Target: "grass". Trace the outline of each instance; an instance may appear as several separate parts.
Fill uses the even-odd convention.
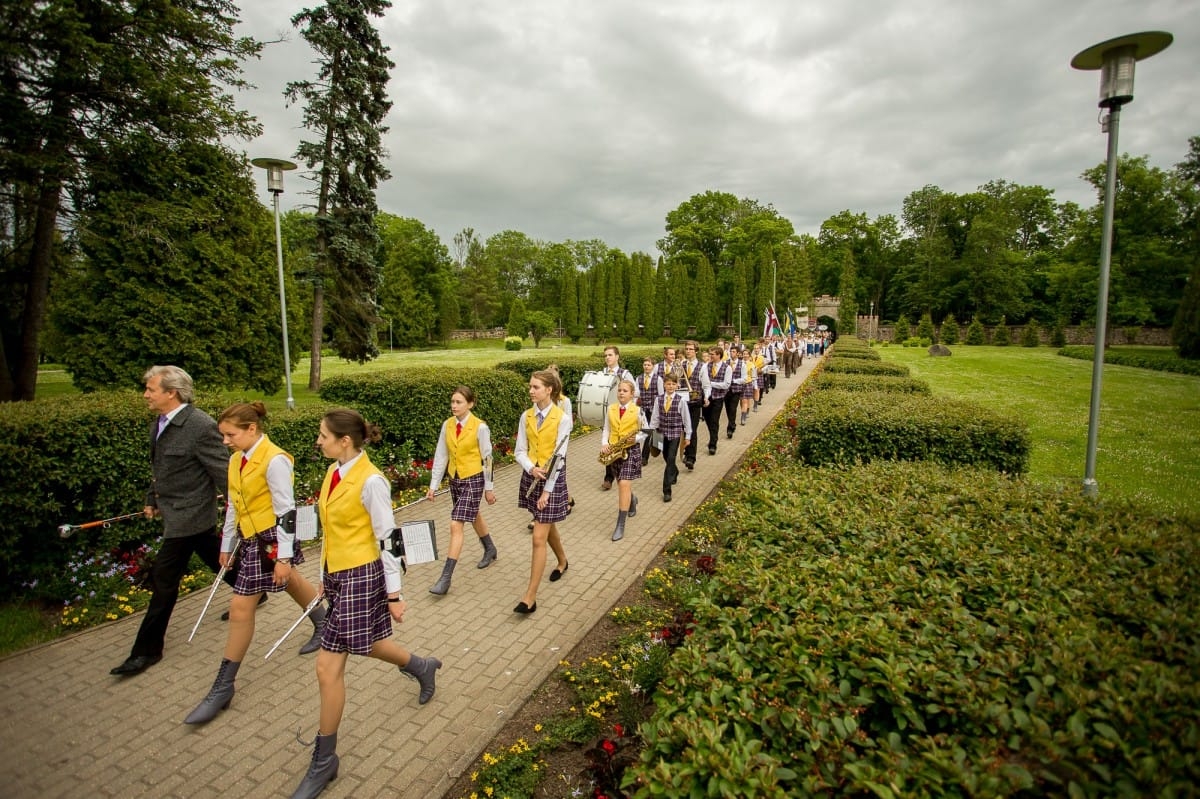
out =
[[[25,602],[19,602],[10,604],[0,604],[0,657],[25,648],[57,638],[62,633],[57,624],[57,618],[43,607]]]
[[[1028,478],[1039,483],[1081,486],[1085,469],[1092,373],[1092,363],[1058,356],[1055,349],[956,345],[950,357],[930,357],[924,348],[881,347],[877,350],[885,360],[908,365],[913,377],[928,381],[935,394],[968,400],[1017,416],[1029,426],[1033,443]],[[1107,364],[1103,371],[1095,473],[1101,495],[1128,498],[1160,512],[1200,514],[1200,388],[1200,377]]]

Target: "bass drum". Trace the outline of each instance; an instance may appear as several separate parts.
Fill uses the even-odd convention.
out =
[[[601,371],[590,371],[585,373],[580,382],[574,410],[578,419],[584,424],[594,427],[602,427],[609,407],[617,402],[618,375],[607,375]]]

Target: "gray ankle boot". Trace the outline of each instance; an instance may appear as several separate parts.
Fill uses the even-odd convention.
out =
[[[241,663],[222,659],[217,676],[208,694],[194,710],[185,718],[184,723],[189,724],[198,724],[207,723],[217,716],[219,712],[228,707],[235,693],[234,681]]]
[[[486,535],[479,539],[484,548],[484,555],[477,565],[477,569],[484,569],[491,565],[498,557],[498,553],[490,535]]]
[[[322,793],[327,784],[337,777],[340,759],[336,753],[337,732],[326,735],[317,734],[314,744],[314,751],[308,771],[301,783],[290,799],[313,799]]]
[[[437,595],[445,595],[449,590],[451,585],[452,575],[458,560],[451,558],[447,558],[440,578],[429,590],[430,593]]]
[[[326,622],[326,609],[323,600],[313,610],[309,615],[314,627],[313,633],[308,641],[300,648],[299,653],[303,655],[315,652],[320,648],[320,642]]]
[[[436,670],[441,668],[442,664],[440,660],[432,657],[422,657],[415,654],[410,654],[410,660],[408,664],[401,668],[401,672],[417,680],[420,686],[419,699],[419,704],[426,704],[433,696],[435,692],[435,684]]]
[[[628,513],[628,518],[633,518],[637,515],[638,499],[636,495],[631,495],[631,502],[630,507]]]
[[[625,522],[628,515],[628,511],[619,511],[617,524],[612,534],[611,539],[614,542],[622,539],[624,535]]]

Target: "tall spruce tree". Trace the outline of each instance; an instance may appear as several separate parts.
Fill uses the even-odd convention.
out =
[[[387,0],[332,0],[324,5],[299,12],[290,20],[317,54],[317,80],[290,82],[284,90],[290,102],[304,100],[303,124],[318,139],[300,143],[295,155],[311,170],[316,186],[316,269],[321,279],[315,279],[309,389],[319,390],[321,375],[321,349],[327,304],[334,350],[343,358],[364,362],[378,355],[375,330],[379,320],[376,305],[382,275],[375,256],[379,239],[375,224],[377,184],[390,176],[383,162],[382,134],[388,129],[382,124],[392,104],[385,96],[389,70],[393,65],[371,19],[381,17],[392,4]]]
[[[74,224],[61,213],[68,195],[74,210],[82,206],[90,169],[108,162],[110,147],[140,133],[163,143],[214,142],[224,135],[252,137],[260,130],[249,115],[236,109],[229,92],[243,85],[240,60],[257,54],[261,46],[252,39],[234,36],[238,8],[232,0],[209,0],[203,3],[129,3],[116,0],[26,0],[5,4],[0,17],[0,117],[0,239],[0,401],[33,399],[52,273],[64,263],[62,231]]]

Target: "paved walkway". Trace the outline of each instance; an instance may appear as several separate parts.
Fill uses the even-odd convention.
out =
[[[436,655],[444,662],[434,700],[419,707],[416,684],[382,662],[352,656],[347,667],[347,704],[339,736],[340,774],[322,797],[440,798],[521,705],[651,563],[669,537],[721,481],[752,440],[807,377],[815,361],[807,358],[800,375],[784,379],[730,441],[721,437],[716,457],[707,455],[703,429],[696,470],[682,470],[670,505],[661,502],[662,459],[654,459],[634,487],[642,502],[621,543],[609,541],[616,513],[616,491],[600,492],[599,433],[570,442],[568,480],[578,506],[560,527],[572,568],[559,583],[542,583],[536,613],[525,618],[511,612],[527,583],[530,553],[526,513],[515,508],[519,469],[509,466],[496,474],[497,505],[483,506],[501,557],[486,571],[473,568],[481,552],[468,526],[466,546],[450,594],[437,598],[426,591],[441,573],[441,562],[411,567],[404,584],[409,606],[406,623],[396,626],[396,639],[421,655]],[[181,722],[210,687],[225,642],[225,625],[216,619],[230,596],[224,587],[192,643],[186,642],[206,591],[181,599],[168,633],[164,661],[140,675],[122,680],[107,673],[126,657],[141,618],[139,614],[0,660],[3,706],[0,710],[0,795],[12,799],[79,799],[86,797],[225,799],[290,796],[306,770],[312,749],[297,742],[297,733],[310,741],[316,728],[318,700],[313,658],[295,652],[307,637],[307,622],[266,662],[262,657],[299,612],[285,594],[276,595],[258,611],[258,632],[237,679],[237,693],[230,708],[208,725],[194,728]],[[434,518],[442,553],[448,540],[449,496],[405,510],[399,520]],[[316,557],[301,569],[314,579]]]

